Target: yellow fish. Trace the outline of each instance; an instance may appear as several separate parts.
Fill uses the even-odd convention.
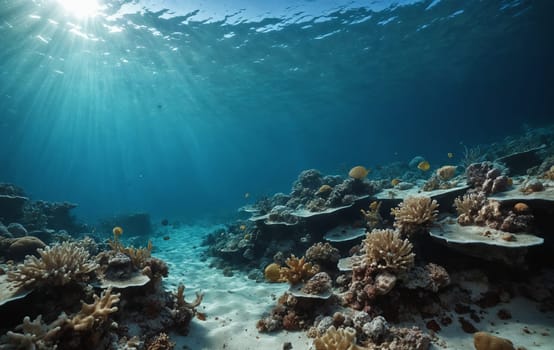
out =
[[[454,157],[454,154],[452,152],[448,152],[447,155],[449,159],[450,157],[450,159]]]
[[[430,163],[428,161],[424,160],[425,161],[420,162],[417,167],[424,172],[429,170],[430,168]]]
[[[391,180],[391,185],[394,186],[398,185],[400,182],[400,180],[396,178]]]
[[[246,227],[243,223],[243,225],[239,225],[241,226],[239,227],[241,231],[243,231],[247,228]]]

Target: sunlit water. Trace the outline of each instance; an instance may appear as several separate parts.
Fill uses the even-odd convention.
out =
[[[433,164],[445,163],[447,153],[461,154],[464,145],[493,142],[508,134],[520,132],[523,124],[538,125],[553,121],[554,27],[550,18],[554,5],[552,1],[227,1],[44,1],[0,0],[0,181],[17,183],[34,198],[72,201],[80,204],[79,215],[91,217],[144,209],[155,216],[210,217],[227,214],[245,203],[244,192],[252,193],[250,199],[280,191],[287,192],[300,170],[314,167],[326,173],[339,173],[358,163],[373,167],[423,154]]]

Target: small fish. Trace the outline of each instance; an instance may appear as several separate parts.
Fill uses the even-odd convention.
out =
[[[430,168],[430,163],[428,161],[424,160],[425,161],[421,161],[418,165],[417,168],[425,172],[429,170]]]
[[[399,179],[395,178],[391,180],[391,185],[394,186],[398,185],[401,181]]]
[[[170,239],[170,237],[168,236],[164,236],[163,239],[164,240],[166,241]]]
[[[244,198],[247,199],[250,197],[250,193],[248,192],[247,191],[244,195]]]
[[[243,224],[239,226],[239,228],[242,232],[243,231],[246,229],[246,225]]]
[[[452,152],[448,152],[447,155],[448,158],[450,159],[454,157],[454,154]]]

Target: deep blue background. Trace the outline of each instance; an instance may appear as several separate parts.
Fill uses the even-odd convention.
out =
[[[80,216],[91,219],[120,212],[147,211],[158,217],[178,217],[190,220],[224,216],[246,203],[244,192],[252,193],[251,199],[279,191],[287,192],[301,169],[317,168],[326,173],[344,173],[353,165],[362,164],[373,167],[423,154],[435,167],[448,162],[447,151],[460,155],[464,146],[492,142],[521,131],[524,125],[539,126],[554,121],[554,24],[549,18],[554,8],[553,1],[487,1],[442,1],[431,7],[431,0],[377,11],[361,8],[340,9],[295,22],[286,17],[266,14],[264,18],[232,22],[228,20],[195,21],[194,14],[188,17],[146,10],[109,20],[101,16],[80,23],[47,6],[20,1],[4,1],[0,10],[0,181],[20,184],[34,199],[78,202]],[[105,11],[109,14],[117,13],[117,6]],[[123,31],[110,32],[115,26]]]

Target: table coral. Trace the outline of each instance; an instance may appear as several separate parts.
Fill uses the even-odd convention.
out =
[[[391,208],[391,215],[395,217],[394,226],[403,235],[409,235],[427,228],[435,221],[438,214],[438,204],[436,200],[424,196],[422,197],[408,197],[395,208]]]
[[[76,243],[72,242],[66,242],[37,250],[41,258],[33,256],[27,256],[23,264],[19,264],[15,270],[8,272],[8,280],[18,287],[32,288],[44,285],[64,285],[73,281],[81,282],[89,279],[89,274],[98,268],[98,264],[90,260],[90,256],[88,252]]]
[[[412,251],[414,246],[406,239],[402,239],[398,232],[388,229],[381,230],[376,229],[368,233],[363,243],[366,252],[365,259],[370,265],[370,266],[379,270],[386,270],[394,273],[408,270],[413,266],[415,255]]]

